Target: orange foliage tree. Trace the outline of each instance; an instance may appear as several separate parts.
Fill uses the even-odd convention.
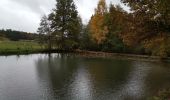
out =
[[[100,0],[96,9],[95,8],[95,13],[91,18],[89,25],[90,25],[90,31],[92,38],[97,44],[101,44],[106,38],[106,36],[108,32],[107,26],[104,25],[104,18],[108,11],[107,12],[107,8],[105,0]]]

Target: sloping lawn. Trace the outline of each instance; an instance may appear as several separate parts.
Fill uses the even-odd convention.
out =
[[[14,54],[27,53],[31,53],[43,51],[43,47],[38,44],[38,43],[30,41],[0,41],[0,54]]]

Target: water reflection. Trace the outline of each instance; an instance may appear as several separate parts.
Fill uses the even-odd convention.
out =
[[[92,91],[93,93],[92,89],[93,91],[93,85],[92,81],[93,82],[91,78],[90,74],[86,68],[84,67],[86,66],[80,65],[80,69],[79,67],[75,73],[72,78],[73,78],[73,82],[71,83],[69,87],[69,91],[67,92],[71,93],[71,98],[68,99],[77,100],[81,100],[79,99],[84,100],[94,100],[93,98]]]
[[[128,75],[131,69],[131,65],[129,62],[125,61],[124,60],[121,64],[119,60],[113,61],[111,59],[93,58],[95,59],[87,58],[81,58],[72,56],[64,55],[56,54],[58,55],[50,55],[42,57],[39,58],[36,63],[37,69],[37,73],[39,77],[40,83],[45,82],[43,87],[49,88],[50,93],[53,92],[53,98],[69,100],[93,100],[95,99],[100,100],[108,98],[106,100],[114,98],[113,97],[113,93],[117,92],[117,91],[122,85],[128,81]]]
[[[58,99],[65,99],[70,98],[72,92],[68,92],[66,91],[70,91],[69,85],[73,82],[74,77],[73,77],[76,72],[77,63],[79,63],[71,57],[67,56],[69,55],[63,55],[57,54],[55,55],[50,55],[42,57],[41,57],[36,61],[37,71],[37,75],[39,76],[40,84],[44,86],[41,87],[45,87],[51,92],[49,93],[50,95],[52,91],[54,93],[53,98]],[[68,60],[68,59],[72,59],[73,60]]]
[[[153,90],[150,89],[156,85],[150,84],[153,81],[148,81],[148,77],[150,78],[149,80],[156,80],[154,76],[159,76],[159,75],[163,77],[162,73],[164,69],[159,73],[155,71],[154,71],[156,75],[152,76],[153,72],[158,66],[159,69],[161,65],[157,65],[155,69],[154,67],[156,64],[149,62],[132,61],[120,60],[101,58],[88,58],[78,57],[67,55],[55,54],[57,55],[47,55],[43,57],[40,57],[36,62],[37,69],[37,73],[39,77],[40,82],[43,86],[41,87],[46,87],[46,89],[49,89],[49,95],[53,94],[53,98],[57,99],[68,100],[95,100],[101,100],[105,99],[110,100],[124,100],[130,100],[135,99],[140,100],[145,99],[148,95],[148,90],[149,92]],[[163,84],[162,82],[158,85]]]
[[[133,70],[131,70],[130,74],[128,76],[128,80],[123,84],[122,85],[118,91],[113,95],[116,99],[117,100],[142,100],[146,99],[145,94],[146,96],[145,91],[146,91],[145,87],[147,87],[145,83],[146,80],[145,80],[148,75],[149,72],[151,68],[152,67],[148,66],[148,63],[144,62],[138,63],[140,62],[134,61],[133,60],[132,65]]]
[[[157,92],[161,88],[165,88],[169,86],[170,82],[170,63],[134,61],[123,60],[104,58],[90,58],[82,57],[74,55],[66,54],[36,54],[34,55],[20,56],[16,56],[0,57],[0,100],[105,100],[144,100]]]

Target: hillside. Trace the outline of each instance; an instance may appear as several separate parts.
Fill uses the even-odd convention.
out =
[[[8,41],[10,40],[2,36],[0,36],[0,41]]]
[[[8,39],[12,41],[27,40],[34,40],[38,38],[38,34],[33,33],[29,33],[20,31],[10,30],[12,29],[9,29],[5,30],[0,30],[0,40]]]

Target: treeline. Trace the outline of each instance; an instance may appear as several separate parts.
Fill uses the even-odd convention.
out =
[[[38,39],[39,35],[34,33],[30,33],[18,31],[12,30],[10,29],[6,29],[8,30],[0,30],[0,37],[6,38],[12,41],[26,40],[34,40]]]
[[[41,40],[46,42],[49,46],[50,49],[54,48],[66,50],[71,49],[81,49],[86,50],[101,51],[121,53],[145,54],[151,55],[155,55],[163,57],[166,57],[170,55],[170,11],[169,0],[153,0],[153,2],[150,0],[121,0],[121,2],[130,7],[131,11],[129,13],[120,7],[122,6],[110,4],[108,8],[105,1],[106,0],[99,0],[97,7],[94,11],[96,12],[92,15],[90,20],[87,25],[83,25],[80,17],[79,17],[73,0],[56,0],[56,7],[53,11],[48,17],[44,16],[41,21],[40,27],[38,31],[41,35],[45,34],[49,37]]]

